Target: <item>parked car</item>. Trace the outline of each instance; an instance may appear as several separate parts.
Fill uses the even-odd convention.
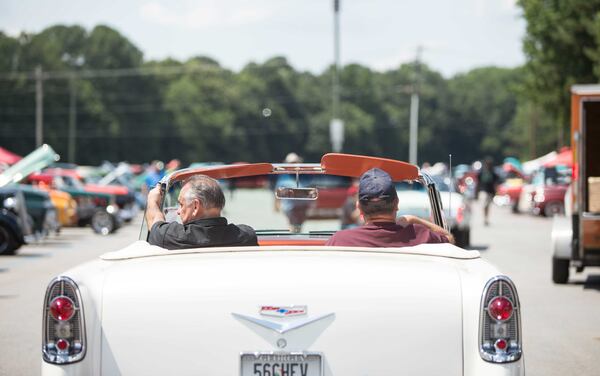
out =
[[[69,185],[60,175],[53,175],[45,173],[34,173],[29,176],[28,180],[33,183],[43,182],[55,189],[68,193],[77,203],[76,213],[78,226],[85,226],[90,225],[95,233],[106,235],[114,232],[122,225],[122,219],[118,216],[119,208],[116,204],[116,200],[114,196],[106,193],[88,192],[83,187],[78,184]]]
[[[56,209],[58,221],[62,227],[69,227],[74,226],[78,223],[77,210],[77,203],[72,197],[69,193],[57,190],[50,189],[48,192],[50,198],[53,204]]]
[[[19,191],[15,196],[5,198],[0,205],[0,255],[13,255],[25,242],[25,235],[31,232],[31,225],[29,224],[23,196]]]
[[[57,232],[60,228],[56,209],[53,204],[48,193],[28,185],[19,184],[30,172],[44,167],[58,159],[58,155],[47,145],[42,145],[0,174],[0,207],[13,211],[17,218],[25,241],[30,242],[43,238],[50,232]]]
[[[467,200],[475,200],[477,195],[478,173],[477,171],[470,168],[468,170],[464,170],[464,166],[455,176],[457,188],[457,191],[463,195]]]
[[[503,166],[503,182],[498,186],[494,200],[494,204],[501,206],[510,206],[512,211],[515,213],[519,213],[519,199],[524,186],[527,181],[525,175],[513,165],[505,163]]]
[[[144,221],[139,240],[121,250],[107,253],[92,261],[60,274],[49,283],[43,303],[42,375],[257,375],[412,375],[524,375],[520,303],[515,285],[476,251],[467,251],[450,244],[429,244],[400,248],[332,247],[324,244],[333,231],[301,234],[257,228],[260,246],[199,248],[175,251],[147,244],[148,229]],[[326,154],[320,162],[296,167],[268,163],[183,170],[169,174],[161,181],[165,194],[161,209],[176,221],[177,196],[184,180],[198,173],[222,179],[271,174],[328,175],[355,178],[374,166],[387,170],[395,181],[421,181],[430,193],[433,218],[438,225],[445,226],[440,197],[433,181],[413,165],[393,160],[341,154]],[[315,198],[304,190],[287,188],[288,198]],[[234,222],[245,210],[227,207],[229,221]]]
[[[19,231],[13,231],[13,238],[19,239],[23,238],[23,242],[12,243],[19,245],[16,247],[10,247],[14,252],[21,244],[34,242],[46,237],[49,233],[58,231],[60,227],[57,217],[55,208],[47,192],[41,191],[26,185],[11,185],[6,187],[0,188],[0,210],[13,214],[13,218],[19,227]]]
[[[138,212],[138,209],[134,192],[125,186],[119,185],[110,185],[87,183],[75,169],[52,168],[44,170],[44,173],[58,179],[54,180],[54,184],[61,189],[65,187],[72,188],[94,194],[105,194],[114,197],[114,204],[120,209],[113,214],[118,217],[119,221],[130,222]]]
[[[519,210],[525,212],[551,217],[556,214],[564,214],[564,197],[570,183],[571,170],[563,166],[555,166],[553,167],[545,167],[538,170],[532,179],[531,184],[525,185],[522,190],[519,199]]]
[[[307,214],[307,218],[312,219],[337,219],[341,217],[343,207],[348,197],[348,189],[352,184],[352,179],[348,177],[328,175],[305,175],[303,180],[305,185],[318,188],[319,192],[319,196],[309,208]]]
[[[248,189],[255,189],[268,188],[269,184],[268,178],[265,174],[261,176],[244,177],[236,179],[230,179],[229,189],[235,189],[239,188]],[[232,164],[236,165],[249,164],[246,162],[235,162]]]
[[[469,201],[462,195],[454,190],[449,183],[448,179],[440,176],[433,176],[433,179],[440,194],[445,211],[447,222],[451,232],[455,238],[457,245],[461,247],[468,247],[470,243],[471,206]],[[396,186],[399,202],[398,216],[409,214],[417,216],[421,218],[431,220],[432,218],[431,207],[427,189],[420,182],[399,182]]]

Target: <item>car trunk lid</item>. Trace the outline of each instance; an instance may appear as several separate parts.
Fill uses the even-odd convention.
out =
[[[322,252],[282,251],[188,254],[117,261],[109,270],[104,290],[102,313],[102,374],[190,374],[230,375],[239,373],[240,353],[267,351],[315,351],[323,355],[325,374],[353,375],[382,374],[457,375],[462,373],[462,320],[460,279],[456,267],[457,260],[422,255],[332,251]],[[268,316],[260,312],[263,306],[280,307],[304,306],[307,313],[283,317]],[[270,322],[276,328],[293,327],[286,331],[269,328],[256,320]]]

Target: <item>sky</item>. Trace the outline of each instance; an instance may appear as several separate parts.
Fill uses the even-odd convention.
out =
[[[0,30],[16,37],[21,31],[38,32],[54,24],[81,25],[89,29],[99,24],[109,25],[117,30],[143,51],[145,59],[163,59],[169,57],[184,60],[194,56],[210,56],[223,66],[237,71],[250,62],[262,62],[274,56],[284,56],[295,69],[320,73],[333,63],[333,0],[127,0],[113,1],[69,0],[0,0]],[[421,60],[447,77],[478,67],[491,65],[509,67],[521,65],[525,60],[521,45],[525,30],[525,24],[515,0],[341,0],[340,35],[341,64],[358,63],[377,70],[393,69],[416,58],[418,46],[422,47]]]

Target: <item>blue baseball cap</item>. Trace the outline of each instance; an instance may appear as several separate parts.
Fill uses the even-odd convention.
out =
[[[390,175],[386,172],[378,168],[374,168],[367,171],[360,177],[359,186],[359,201],[382,200],[392,200],[397,198],[396,190]]]

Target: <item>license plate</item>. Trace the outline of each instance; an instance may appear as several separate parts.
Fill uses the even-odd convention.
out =
[[[322,359],[321,354],[301,352],[297,353],[257,353],[241,353],[241,376],[322,376]]]

